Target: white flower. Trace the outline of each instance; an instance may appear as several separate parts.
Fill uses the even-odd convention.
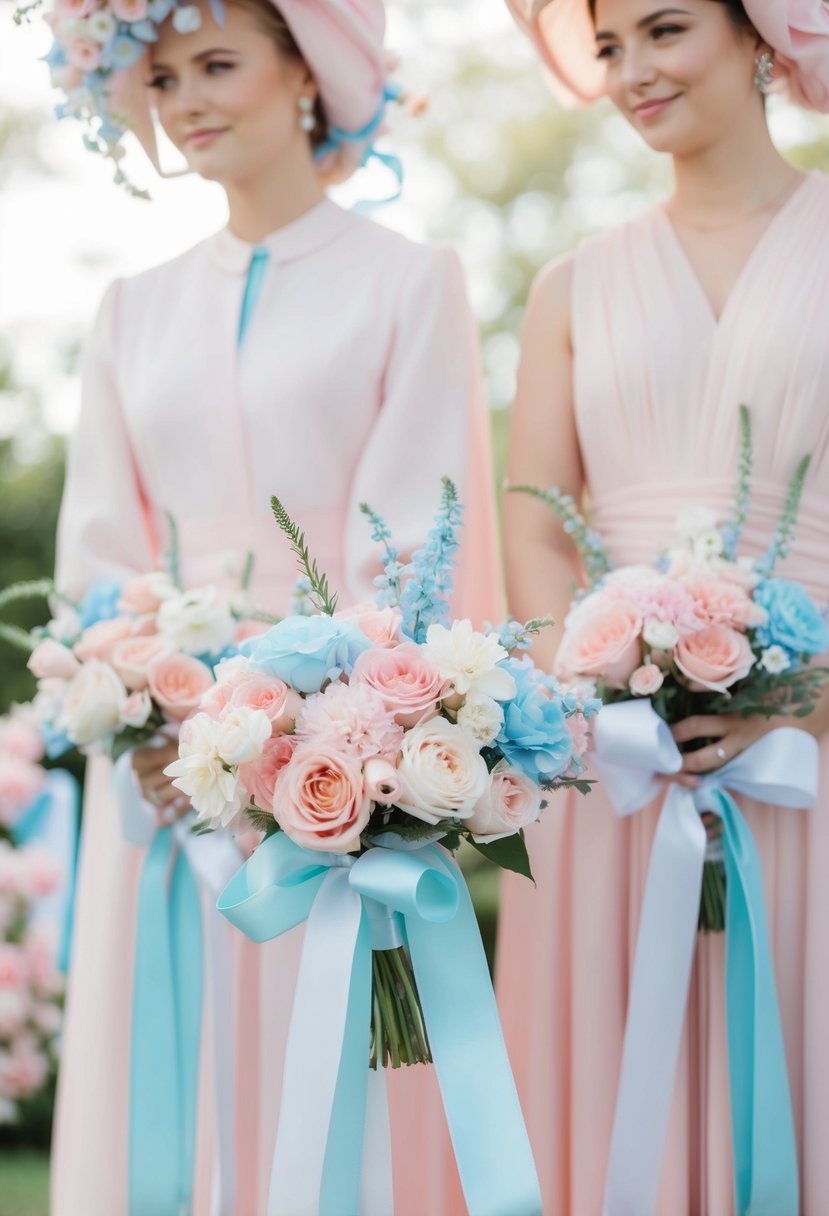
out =
[[[473,630],[470,620],[453,621],[451,630],[439,624],[432,624],[427,631],[427,639],[423,649],[426,656],[436,666],[443,677],[450,680],[456,692],[462,696],[473,690],[499,700],[509,700],[516,695],[516,686],[512,674],[497,665],[508,657],[508,653],[500,644],[495,634],[486,635]]]
[[[254,761],[261,755],[265,742],[271,737],[272,725],[269,716],[262,710],[244,706],[238,706],[229,710],[219,721],[216,742],[219,755],[228,765],[237,765]]]
[[[489,778],[486,765],[477,748],[463,729],[440,716],[417,725],[407,732],[400,750],[397,765],[402,787],[402,795],[398,798],[397,805],[417,818],[429,823],[436,823],[443,819],[462,819],[472,814],[476,804],[486,790]]]
[[[93,659],[86,662],[68,684],[60,705],[57,724],[75,745],[82,746],[101,740],[116,731],[120,725],[122,712],[128,697],[126,688],[113,668],[103,661]]]
[[[95,41],[103,45],[109,42],[117,30],[117,23],[112,13],[104,9],[100,9],[91,15],[86,21],[87,35]]]
[[[693,554],[696,560],[706,562],[720,557],[724,550],[723,540],[719,531],[714,528],[700,533],[693,538],[692,544]]]
[[[121,710],[121,720],[123,725],[138,728],[145,726],[153,708],[152,701],[147,689],[131,693]]]
[[[0,1096],[0,1125],[7,1124],[13,1124],[17,1122],[19,1114],[17,1105],[10,1099],[4,1096]]]
[[[645,621],[643,629],[643,641],[651,648],[659,650],[672,650],[679,639],[679,632],[672,623],[652,618]]]
[[[177,33],[182,34],[192,33],[200,29],[201,25],[201,13],[197,6],[192,5],[182,7],[178,7],[174,10],[172,20],[173,26]]]
[[[790,660],[788,654],[782,646],[776,644],[770,646],[763,651],[758,664],[770,674],[778,675],[787,670],[790,665]]]
[[[76,641],[81,632],[80,618],[76,610],[68,606],[61,605],[53,619],[49,623],[47,627],[47,635],[57,641],[66,644],[71,644]]]
[[[709,508],[702,506],[690,506],[683,509],[677,517],[675,528],[678,534],[686,541],[692,541],[703,534],[716,530],[717,521],[715,512]]]
[[[464,704],[458,711],[458,725],[481,747],[493,742],[499,732],[504,721],[504,711],[493,697],[474,691],[467,696]]]
[[[218,737],[221,725],[202,712],[188,721],[179,741],[179,759],[166,767],[165,774],[173,778],[173,784],[189,797],[198,817],[216,827],[230,826],[237,820],[245,801],[244,792],[236,774],[228,770],[218,751]]]
[[[233,635],[234,623],[227,605],[219,599],[215,588],[207,587],[169,597],[163,602],[158,611],[158,632],[171,641],[176,648],[187,654],[199,656],[219,653],[229,645]]]

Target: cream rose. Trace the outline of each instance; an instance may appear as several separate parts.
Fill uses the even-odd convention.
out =
[[[120,725],[123,708],[127,700],[127,691],[119,677],[110,665],[96,659],[91,659],[84,664],[68,685],[61,702],[57,722],[58,728],[64,731],[74,745],[83,746],[100,740],[112,734]]]
[[[485,791],[489,778],[485,762],[469,736],[461,727],[441,717],[417,724],[405,735],[398,758],[397,766],[401,785],[401,795],[396,804],[420,820],[433,824],[443,819],[464,819],[473,813],[476,804]]]
[[[491,841],[512,835],[537,820],[541,812],[542,796],[539,786],[521,771],[511,766],[506,760],[501,760],[490,773],[487,788],[475,806],[473,814],[464,821],[464,827],[470,829],[477,840]]]
[[[163,602],[158,611],[158,631],[178,649],[189,655],[204,655],[221,653],[230,644],[234,630],[234,622],[227,604],[221,600],[214,588],[208,587],[173,596]]]
[[[243,706],[235,707],[231,706],[221,717],[218,724],[217,749],[223,760],[230,765],[248,764],[256,760],[261,754],[265,743],[271,736],[272,731],[270,719],[263,710]]]

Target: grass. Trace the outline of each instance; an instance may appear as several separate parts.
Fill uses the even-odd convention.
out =
[[[0,1216],[48,1216],[48,1157],[45,1153],[30,1149],[0,1151]]]

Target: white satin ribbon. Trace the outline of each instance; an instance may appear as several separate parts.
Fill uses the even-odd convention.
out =
[[[244,859],[231,834],[224,830],[201,834],[192,831],[197,816],[190,811],[173,825],[173,836],[179,849],[185,853],[199,887],[208,991],[210,995],[212,1023],[212,1048],[216,1117],[216,1138],[217,1150],[211,1200],[211,1216],[231,1216],[235,1192],[234,1093],[234,1035],[235,1019],[232,947],[233,926],[216,910],[216,899]],[[134,845],[147,848],[158,829],[156,808],[144,798],[132,766],[131,753],[126,752],[114,764],[113,781],[125,840]]]
[[[695,792],[673,783],[666,791],[654,839],[642,905],[630,991],[622,1061],[603,1208],[604,1216],[649,1216],[656,1207],[661,1166],[696,940],[703,867],[706,855],[706,833],[699,812],[718,808],[710,792],[719,787],[776,805],[805,809],[814,803],[817,791],[817,743],[813,737],[795,728],[781,728],[768,733],[731,762],[706,777]],[[681,771],[682,756],[666,724],[657,716],[648,699],[605,706],[594,724],[595,767],[618,816],[629,816],[650,803],[664,786],[664,777]]]

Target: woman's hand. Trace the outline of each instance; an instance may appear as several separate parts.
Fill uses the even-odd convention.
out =
[[[170,741],[159,747],[144,747],[135,749],[132,754],[133,769],[139,782],[144,798],[155,807],[157,819],[160,826],[166,826],[183,816],[190,808],[190,800],[172,784],[172,779],[164,774],[163,769],[178,758],[178,743]]]
[[[785,725],[799,724],[799,720],[778,716],[769,718],[759,715],[744,717],[737,713],[716,715],[694,715],[679,722],[671,728],[672,735],[679,746],[698,739],[714,740],[704,747],[684,753],[682,771],[673,779],[687,788],[694,789],[701,783],[698,774],[704,774],[721,768],[770,731]]]

